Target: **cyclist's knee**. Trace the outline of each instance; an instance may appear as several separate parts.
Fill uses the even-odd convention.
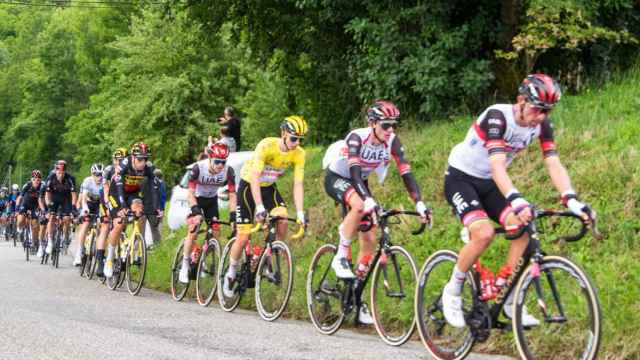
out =
[[[487,248],[491,243],[495,236],[495,231],[489,220],[479,220],[468,225],[470,236],[471,241],[483,248]]]

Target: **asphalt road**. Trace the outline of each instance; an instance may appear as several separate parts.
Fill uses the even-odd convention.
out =
[[[133,297],[125,290],[111,291],[98,282],[80,278],[69,257],[62,258],[59,270],[35,261],[25,262],[21,248],[14,248],[3,241],[0,246],[0,359],[143,359],[333,359],[429,359],[428,355],[420,343],[414,342],[398,348],[387,346],[376,337],[343,330],[332,336],[320,335],[309,322],[281,320],[271,323],[261,320],[256,313],[238,310],[233,313],[225,313],[214,304],[206,309],[191,301],[176,304],[168,294],[144,289],[138,297]],[[502,357],[473,356],[469,359],[506,359]]]

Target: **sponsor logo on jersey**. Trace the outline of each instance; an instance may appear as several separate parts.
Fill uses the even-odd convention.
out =
[[[452,198],[452,202],[453,202],[455,207],[458,214],[462,214],[465,209],[469,207],[469,204],[463,199],[461,194],[459,193],[461,192],[455,192]]]

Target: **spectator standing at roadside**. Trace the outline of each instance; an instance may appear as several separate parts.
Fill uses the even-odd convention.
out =
[[[154,187],[157,188],[159,201],[158,208],[164,212],[166,203],[166,185],[163,179],[163,172],[159,169],[155,169],[154,172],[156,183]],[[161,239],[161,229],[162,219],[154,215],[148,215],[147,217],[151,234],[153,245],[156,246],[160,243]]]
[[[236,149],[238,152],[241,148],[241,121],[236,115],[235,109],[231,106],[227,106],[224,110],[223,116],[218,119],[218,124],[222,127],[226,127],[228,136],[232,137],[235,141]]]

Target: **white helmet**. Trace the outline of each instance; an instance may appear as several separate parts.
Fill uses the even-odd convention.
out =
[[[91,173],[94,174],[102,174],[104,169],[103,166],[103,164],[99,163],[94,163],[91,167]]]
[[[12,191],[19,191],[19,186],[17,184],[13,184],[12,187]]]

